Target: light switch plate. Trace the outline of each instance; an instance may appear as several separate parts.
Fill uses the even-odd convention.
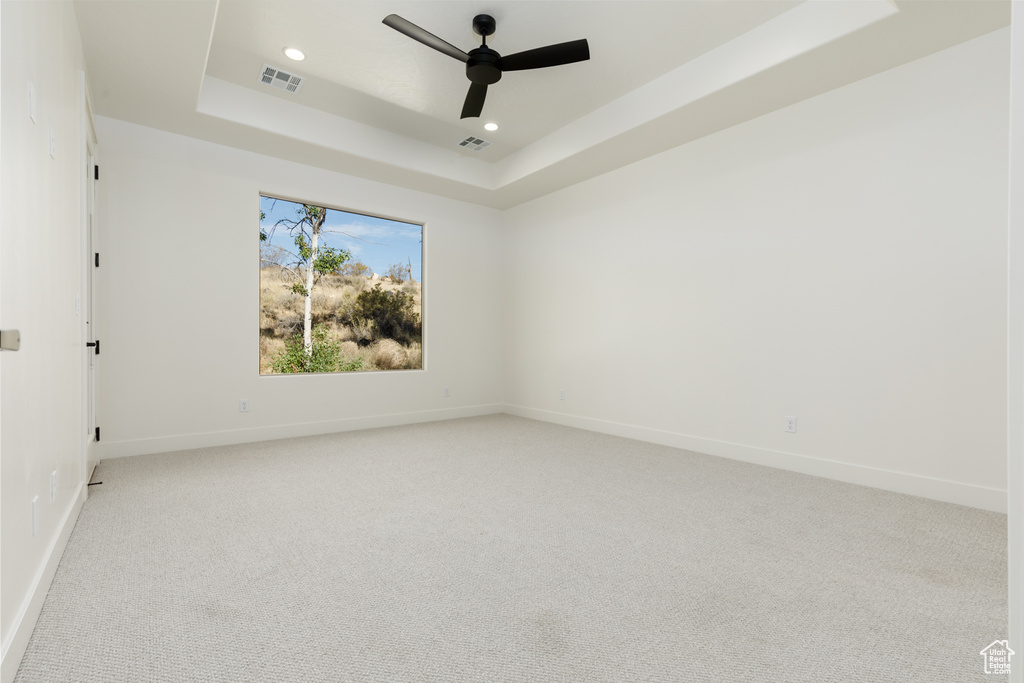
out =
[[[16,329],[4,330],[0,331],[0,349],[7,351],[18,351],[20,348],[20,331]]]

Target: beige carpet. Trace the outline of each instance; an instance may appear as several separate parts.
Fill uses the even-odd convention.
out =
[[[1006,516],[538,422],[502,415],[105,461],[66,550],[16,682],[341,681],[365,682],[746,681],[984,681],[980,649],[1006,635]]]

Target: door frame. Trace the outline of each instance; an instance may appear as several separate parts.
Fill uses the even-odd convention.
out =
[[[88,490],[86,486],[98,461],[98,451],[95,435],[96,423],[95,378],[96,354],[86,343],[95,341],[97,337],[96,310],[96,263],[94,254],[98,253],[98,204],[96,170],[98,163],[98,143],[86,79],[84,71],[79,71],[79,79],[82,176],[81,189],[81,277],[79,301],[79,312],[81,324],[82,376],[82,467],[80,476],[87,496]]]

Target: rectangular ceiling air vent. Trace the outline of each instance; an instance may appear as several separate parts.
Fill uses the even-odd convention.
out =
[[[493,143],[471,136],[459,142],[459,146],[474,151],[480,151],[492,144]]]
[[[297,93],[304,82],[305,78],[292,74],[286,72],[270,65],[264,64],[260,76],[260,81],[265,84],[292,93]]]

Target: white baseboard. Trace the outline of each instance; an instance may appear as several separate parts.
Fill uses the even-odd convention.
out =
[[[101,443],[97,444],[99,459],[114,458],[234,444],[417,423],[499,413],[504,413],[693,451],[911,495],[1003,513],[1007,511],[1007,492],[1003,490],[768,449],[627,424],[514,405],[487,404],[458,408],[379,415],[315,422]]]
[[[357,430],[478,416],[505,412],[503,404],[486,404],[457,408],[378,415],[313,422],[201,433],[121,441],[102,441],[96,444],[99,459],[108,459],[209,447]]]
[[[992,511],[1006,513],[1008,505],[1007,491],[940,479],[773,450],[615,422],[507,404],[503,411],[509,414],[602,433],[629,438],[811,475],[856,484]]]
[[[61,522],[60,530],[48,548],[45,559],[37,572],[29,592],[22,604],[6,640],[2,645],[2,662],[0,662],[0,683],[11,683],[15,678],[59,563],[76,523],[86,496],[85,482],[79,484],[73,500],[67,509]]]

